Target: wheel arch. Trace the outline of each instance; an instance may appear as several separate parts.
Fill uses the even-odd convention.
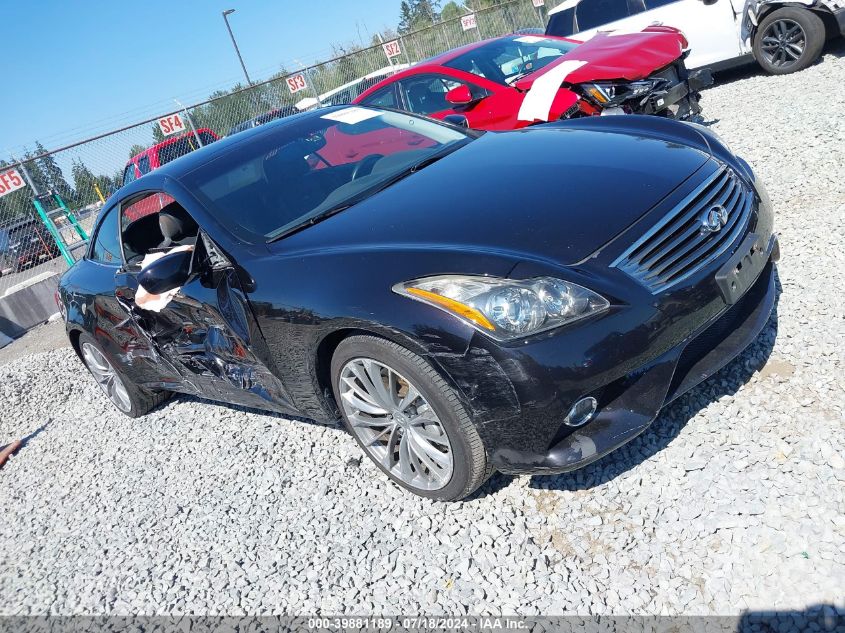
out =
[[[826,32],[827,39],[840,35],[839,27],[835,17],[828,8],[823,5],[817,4],[813,6],[798,2],[762,2],[759,7],[756,14],[757,20],[757,25],[752,24],[750,29],[749,38],[752,43],[758,31],[759,24],[770,14],[782,8],[792,8],[803,9],[818,15],[824,23]]]
[[[372,336],[391,341],[406,348],[423,357],[429,357],[430,353],[412,338],[397,331],[387,329],[362,325],[356,326],[342,327],[325,333],[316,346],[312,371],[312,379],[321,405],[330,419],[337,419],[340,415],[334,396],[331,381],[331,361],[336,350],[342,341],[352,336]],[[452,382],[449,376],[445,374],[436,362],[431,364],[446,381]]]

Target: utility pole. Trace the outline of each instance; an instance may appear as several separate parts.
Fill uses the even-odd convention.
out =
[[[249,86],[253,85],[249,76],[242,57],[239,48],[228,20],[229,15],[235,12],[235,9],[227,9],[222,12],[223,18],[230,36],[241,66]]]

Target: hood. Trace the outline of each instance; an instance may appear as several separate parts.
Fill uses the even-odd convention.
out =
[[[570,265],[583,260],[640,218],[708,161],[710,153],[673,139],[621,130],[617,127],[599,131],[551,125],[504,133],[488,133],[446,157],[343,212],[272,245],[273,251],[295,257],[341,251],[395,251],[398,255],[426,251],[484,254],[514,262],[528,259],[543,260],[556,265]]]
[[[672,63],[681,57],[688,43],[681,32],[670,27],[649,27],[640,32],[628,33],[618,31],[598,33],[591,39],[539,70],[525,77],[515,84],[519,90],[529,90],[536,80],[564,64],[573,69],[561,78],[561,83],[576,84],[584,82],[622,79],[631,81],[646,78],[656,71]]]

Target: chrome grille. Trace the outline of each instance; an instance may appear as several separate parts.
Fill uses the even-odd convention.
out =
[[[709,177],[612,264],[641,283],[653,293],[665,291],[702,269],[736,242],[747,226],[754,202],[754,192],[730,167],[722,166]],[[720,228],[715,228],[716,221],[712,219],[708,230],[706,219],[714,209]]]

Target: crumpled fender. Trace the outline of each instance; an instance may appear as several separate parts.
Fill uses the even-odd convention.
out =
[[[521,90],[528,90],[545,75],[557,72],[558,67],[565,65],[573,67],[563,78],[566,83],[574,84],[583,82],[622,79],[631,81],[645,78],[681,57],[689,43],[681,31],[667,26],[649,26],[641,31],[632,33],[619,31],[600,32],[583,44],[548,65],[517,82],[516,87]]]

